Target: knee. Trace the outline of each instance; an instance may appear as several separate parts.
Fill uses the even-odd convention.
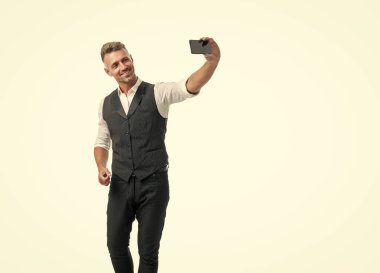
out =
[[[112,257],[127,256],[128,254],[128,253],[127,249],[116,248],[111,246],[107,245],[110,256]]]
[[[140,253],[140,258],[141,262],[145,264],[146,265],[153,266],[157,266],[158,264],[158,255],[150,254],[145,254],[141,255]]]
[[[143,262],[145,265],[154,266],[158,265],[158,251],[156,250],[152,250],[148,251],[139,251],[139,254],[141,262]]]
[[[129,243],[125,242],[124,243],[119,240],[109,240],[108,238],[107,242],[107,246],[110,256],[124,256],[128,255],[129,251],[128,244]]]

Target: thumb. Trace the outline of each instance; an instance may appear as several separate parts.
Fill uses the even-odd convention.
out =
[[[109,170],[105,170],[102,174],[102,175],[104,178],[108,178],[112,175],[111,174]]]

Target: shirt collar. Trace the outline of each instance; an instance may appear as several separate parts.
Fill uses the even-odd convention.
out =
[[[130,94],[134,94],[137,90],[142,81],[139,77],[138,77],[136,82],[134,86],[129,90],[127,94],[130,95]],[[119,97],[123,94],[124,94],[121,90],[119,85],[118,87],[118,93]]]

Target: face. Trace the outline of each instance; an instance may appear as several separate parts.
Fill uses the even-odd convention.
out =
[[[120,84],[134,84],[137,78],[135,74],[134,66],[133,64],[133,60],[129,53],[124,49],[114,51],[105,55],[104,58],[105,71],[109,76],[114,77],[116,81]]]

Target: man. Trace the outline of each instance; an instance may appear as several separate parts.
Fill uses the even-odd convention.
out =
[[[158,83],[154,85],[143,81],[135,74],[133,58],[121,42],[113,42],[104,44],[101,50],[101,55],[105,72],[116,80],[118,87],[101,101],[99,107],[99,126],[98,133],[94,147],[94,155],[98,170],[98,179],[100,184],[106,186],[110,185],[107,208],[107,245],[115,273],[133,273],[133,262],[129,248],[129,240],[133,222],[136,217],[138,224],[138,231],[139,273],[152,273],[158,271],[158,253],[169,199],[168,168],[168,157],[164,143],[168,113],[170,104],[182,101],[196,95],[212,76],[218,64],[220,57],[220,51],[216,42],[212,38],[202,37],[211,45],[211,53],[204,55],[206,60],[202,67],[193,73],[185,80],[174,83]],[[112,168],[112,176],[107,167],[108,153],[111,142],[113,151]]]

